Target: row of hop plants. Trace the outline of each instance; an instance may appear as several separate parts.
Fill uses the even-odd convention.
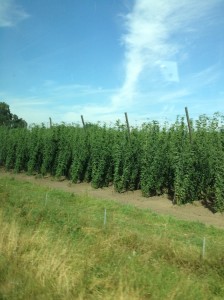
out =
[[[113,127],[97,124],[88,124],[83,128],[77,125],[73,126],[57,125],[47,128],[43,126],[33,126],[29,128],[10,129],[5,127],[0,127],[0,165],[8,170],[13,170],[17,172],[25,171],[29,174],[49,174],[58,178],[63,176],[74,182],[90,182],[94,188],[100,188],[111,185],[119,192],[141,189],[143,195],[147,197],[167,193],[172,199],[174,203],[181,204],[198,200],[202,200],[212,207],[216,211],[224,211],[224,136],[223,125],[224,117],[218,113],[210,118],[204,115],[200,116],[198,120],[191,122],[192,130],[192,139],[190,140],[187,126],[184,118],[178,117],[175,123],[171,125],[165,124],[161,125],[155,121],[131,129],[130,134],[125,126],[118,121]]]

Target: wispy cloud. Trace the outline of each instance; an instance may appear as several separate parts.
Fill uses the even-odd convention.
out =
[[[55,95],[55,96],[59,94],[64,96],[65,97],[74,99],[78,97],[82,97],[94,95],[99,95],[111,93],[115,91],[114,89],[105,89],[99,86],[100,87],[94,87],[89,85],[71,84],[66,84],[64,85],[59,85],[51,86],[51,93]]]
[[[28,18],[30,16],[29,15],[22,7],[17,5],[14,0],[1,0],[0,3],[0,27],[12,27],[14,26],[21,21],[22,21]]]
[[[125,76],[123,84],[119,91],[112,98],[112,103],[115,108],[121,106],[125,103],[131,104],[135,98],[140,84],[139,80],[144,72],[151,72],[151,76],[160,73],[164,81],[179,82],[177,58],[182,55],[181,51],[184,47],[183,42],[183,38],[180,42],[172,37],[180,35],[183,37],[186,34],[197,35],[198,25],[203,20],[208,22],[212,20],[211,9],[222,0],[197,0],[184,0],[180,1],[174,0],[166,1],[168,0],[136,0],[132,10],[125,18],[126,33],[122,40],[125,47]],[[184,57],[188,56],[185,52]]]
[[[85,84],[71,83],[60,84],[59,82],[49,79],[47,79],[43,81],[42,86],[43,89],[53,95],[57,95],[57,94],[75,98],[79,96],[84,96],[98,94],[102,94],[115,92],[115,89],[106,89],[100,86],[94,86]]]
[[[192,80],[198,84],[196,85],[200,85],[205,86],[216,82],[220,77],[222,73],[222,70],[220,70],[220,66],[216,64],[210,66],[205,69],[201,70],[201,71],[196,73],[192,75]]]
[[[119,89],[106,89],[102,87],[96,87],[89,85],[81,85],[76,83],[64,84],[54,81],[49,78],[39,87],[31,87],[29,93],[20,99],[11,97],[10,105],[15,113],[27,120],[29,123],[45,121],[51,116],[54,122],[75,122],[80,121],[80,114],[84,115],[86,121],[94,122],[99,120],[104,121],[114,121],[119,118],[123,119],[125,110],[129,115],[129,119],[132,124],[136,120],[146,121],[148,117],[158,120],[184,112],[184,104],[199,103],[203,109],[210,99],[207,92],[202,92],[203,88],[216,82],[220,73],[218,65],[201,64],[201,71],[197,68],[190,68],[198,58],[192,58],[187,48],[195,42],[207,25],[215,21],[212,8],[224,0],[180,0],[135,0],[130,13],[124,17],[125,32],[122,37],[122,41],[124,48],[124,81]],[[29,16],[21,7],[16,6],[14,0],[0,0],[0,26],[12,26]],[[181,74],[179,68],[186,60],[190,65],[187,74]],[[216,102],[221,106],[223,95]],[[32,94],[37,95],[31,98],[27,96]],[[202,114],[206,112],[201,109]]]
[[[111,96],[116,91],[113,89],[107,89],[100,87],[93,87],[89,85],[73,84],[67,84],[61,85],[52,80],[45,80],[41,86],[37,87],[38,86],[31,87],[30,92],[32,96],[26,95],[20,97],[13,95],[2,94],[7,100],[13,112],[22,117],[29,123],[35,123],[46,122],[50,116],[57,123],[64,121],[69,123],[74,122],[80,122],[80,115],[84,115],[87,121],[96,122],[100,120],[105,121],[115,120],[118,118],[117,111],[114,111],[112,107],[108,104]]]

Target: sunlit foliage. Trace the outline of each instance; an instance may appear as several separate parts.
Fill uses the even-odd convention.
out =
[[[0,127],[0,165],[8,170],[12,169],[18,172],[25,171],[31,174],[39,173],[43,175],[49,174],[58,178],[64,177],[74,182],[90,182],[94,188],[100,188],[113,184],[116,191],[121,192],[132,190],[141,189],[144,196],[160,195],[167,192],[176,204],[181,204],[198,200],[202,200],[219,212],[224,210],[224,145],[223,116],[217,113],[211,118],[204,115],[194,122],[192,120],[192,141],[190,141],[186,121],[182,118],[178,117],[175,123],[171,125],[164,124],[162,125],[155,121],[143,124],[140,128],[132,128],[129,136],[126,126],[117,121],[114,127],[97,124],[88,124],[83,128],[77,125],[56,125],[49,128],[43,126],[34,126],[30,128],[14,128]]]

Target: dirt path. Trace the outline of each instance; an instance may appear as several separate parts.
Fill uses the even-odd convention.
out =
[[[93,189],[90,184],[84,183],[74,184],[66,180],[62,181],[56,181],[51,178],[37,178],[34,176],[29,176],[23,173],[17,174],[6,172],[0,169],[0,179],[5,176],[9,177],[13,177],[19,180],[23,180],[34,183],[39,185],[48,187],[53,188],[60,189],[78,194],[84,194],[92,197],[101,199],[118,201],[119,202],[133,205],[139,208],[146,209],[150,209],[157,213],[166,215],[170,215],[182,220],[194,221],[198,221],[207,225],[212,225],[216,227],[224,229],[224,214],[216,213],[215,214],[206,208],[202,206],[201,202],[196,202],[193,204],[189,204],[181,206],[173,205],[171,201],[165,196],[157,197],[145,198],[141,196],[141,191],[128,192],[120,194],[114,191],[113,187],[111,187],[100,189]]]

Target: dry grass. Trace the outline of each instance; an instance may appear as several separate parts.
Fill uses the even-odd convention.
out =
[[[78,272],[74,272],[74,267],[79,268],[80,261],[75,252],[71,252],[70,249],[69,244],[64,241],[58,240],[54,241],[48,232],[42,230],[30,231],[28,230],[24,232],[14,220],[11,224],[4,222],[3,218],[1,213],[0,218],[1,233],[0,236],[0,251],[7,261],[9,261],[23,269],[23,272],[32,274],[33,280],[39,282],[44,287],[51,284],[57,294],[62,295],[68,295],[71,290],[76,288],[77,285],[80,284],[82,274]],[[6,274],[10,277],[12,274]],[[9,281],[5,278],[6,283]]]
[[[0,299],[121,299],[223,299],[224,295],[223,242],[222,231],[207,228],[197,224],[176,221],[168,218],[161,217],[129,207],[111,203],[108,210],[113,212],[113,218],[108,218],[107,227],[103,226],[102,214],[105,203],[86,198],[73,198],[67,193],[55,193],[52,202],[47,206],[39,200],[45,198],[46,190],[28,184],[22,185],[15,181],[6,180],[0,187],[0,229]],[[201,260],[201,247],[196,236],[206,235],[211,241],[206,249],[206,259]],[[75,220],[73,224],[68,215],[66,205],[69,205],[69,212]],[[61,198],[60,207],[57,201],[57,197]],[[72,200],[75,206],[70,206]]]
[[[21,274],[32,279],[36,284],[44,289],[53,291],[52,295],[65,299],[72,299],[69,297],[79,294],[78,298],[83,300],[86,296],[86,289],[85,282],[88,276],[88,270],[90,270],[100,263],[99,260],[101,255],[109,250],[112,246],[114,242],[114,236],[106,240],[101,240],[99,244],[86,251],[82,248],[86,241],[81,241],[76,246],[64,238],[60,237],[56,239],[52,235],[49,230],[37,229],[35,231],[22,229],[17,222],[13,221],[10,223],[5,222],[2,212],[0,212],[0,226],[1,230],[0,237],[0,249],[1,255],[10,265],[7,271],[1,281],[1,292],[6,298],[15,293],[15,290],[21,282],[17,280],[17,275]],[[120,280],[118,288],[110,295],[106,299],[127,299],[128,294],[132,299],[139,299],[139,295],[136,295],[136,291],[130,289],[127,284],[126,280]],[[112,288],[111,283],[107,282],[109,278],[93,278],[89,286],[89,290],[94,290],[97,286],[101,285],[108,288]],[[97,232],[86,228],[87,234],[97,234]],[[29,290],[21,292],[25,295],[31,293]],[[17,269],[18,274],[15,274],[15,269]],[[100,299],[100,292],[98,296]]]

